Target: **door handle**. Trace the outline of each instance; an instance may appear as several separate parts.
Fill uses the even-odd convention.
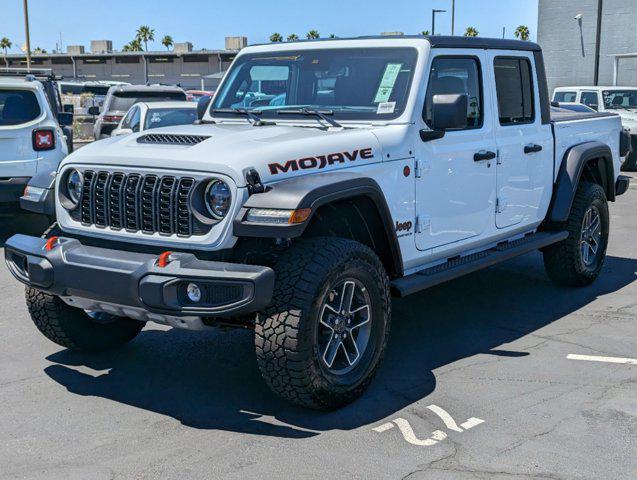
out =
[[[542,152],[543,148],[541,145],[536,144],[531,144],[524,147],[524,153],[527,154]]]
[[[496,158],[497,154],[495,152],[483,150],[473,155],[475,156],[474,157],[474,161],[476,162],[492,160]]]

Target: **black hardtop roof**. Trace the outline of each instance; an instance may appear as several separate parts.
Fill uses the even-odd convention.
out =
[[[295,43],[333,41],[356,40],[386,40],[388,41],[406,39],[416,39],[425,40],[429,42],[433,48],[467,48],[482,49],[505,50],[532,51],[541,51],[541,47],[537,44],[533,42],[508,39],[455,36],[434,36],[412,35],[392,35],[384,36],[380,35],[378,36],[367,36],[344,38],[301,40],[285,43]]]

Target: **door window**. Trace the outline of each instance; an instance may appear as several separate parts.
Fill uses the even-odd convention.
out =
[[[484,114],[482,94],[482,83],[480,65],[476,58],[466,57],[438,57],[433,59],[423,114],[423,118],[427,125],[432,128],[433,99],[434,95],[455,94],[464,94],[468,95],[467,129],[479,128],[483,125]]]
[[[599,106],[598,95],[596,92],[583,92],[581,96],[581,98],[580,103],[581,103],[595,110],[598,110]]]
[[[530,61],[526,58],[499,57],[495,59],[494,65],[500,124],[505,126],[529,123],[533,123],[535,118],[532,73]]]
[[[134,132],[139,132],[140,128],[141,112],[139,107],[137,107],[134,112],[131,118],[130,125],[131,130]]]

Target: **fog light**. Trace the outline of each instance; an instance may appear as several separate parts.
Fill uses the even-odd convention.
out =
[[[190,301],[194,303],[199,303],[202,297],[201,292],[201,290],[198,285],[194,284],[195,283],[190,283],[187,287],[187,295]]]

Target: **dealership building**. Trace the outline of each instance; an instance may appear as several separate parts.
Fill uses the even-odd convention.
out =
[[[545,56],[549,87],[552,91],[555,87],[577,85],[608,85],[637,86],[637,34],[635,30],[637,23],[637,0],[539,0],[538,35],[538,43],[542,46]]]
[[[68,46],[66,53],[32,54],[32,68],[51,68],[58,76],[93,81],[118,81],[136,84],[152,83],[171,84],[178,84],[187,89],[208,89],[215,88],[230,65],[239,50],[247,45],[247,37],[227,37],[224,50],[200,50],[194,51],[191,42],[176,43],[171,51],[126,52],[114,51],[110,40],[97,40],[91,41],[90,51],[85,51],[85,47],[80,45]],[[27,63],[26,56],[22,54],[10,54],[6,59],[10,68],[25,67]]]

